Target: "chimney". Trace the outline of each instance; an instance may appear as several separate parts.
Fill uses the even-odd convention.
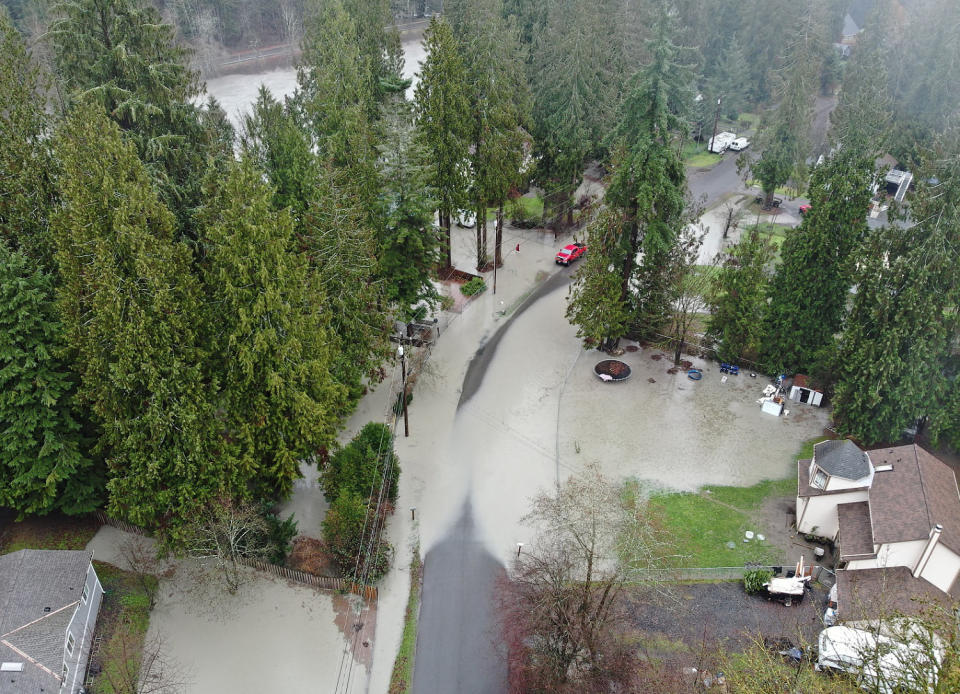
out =
[[[934,550],[940,539],[942,532],[942,525],[938,523],[931,529],[926,546],[922,552],[912,573],[915,578],[920,578]]]

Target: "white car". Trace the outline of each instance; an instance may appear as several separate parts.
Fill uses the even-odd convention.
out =
[[[750,141],[746,138],[742,137],[733,140],[729,145],[729,149],[733,151],[740,151],[744,150],[749,147]]]
[[[456,217],[456,225],[462,228],[473,228],[476,223],[476,217],[474,213],[470,211],[465,211]]]

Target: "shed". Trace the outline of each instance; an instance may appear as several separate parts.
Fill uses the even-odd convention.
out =
[[[816,406],[821,406],[823,396],[823,392],[813,386],[805,375],[801,374],[797,374],[794,378],[789,397],[791,400]]]

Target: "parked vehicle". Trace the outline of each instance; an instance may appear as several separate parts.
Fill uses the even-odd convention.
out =
[[[771,207],[779,207],[782,203],[782,199],[774,197],[771,202]],[[761,195],[755,197],[755,202],[758,204],[763,205],[765,201],[765,196]]]
[[[732,141],[729,145],[729,149],[732,151],[741,151],[746,149],[750,146],[750,141],[744,137],[740,137]]]
[[[566,246],[557,253],[555,263],[566,266],[583,256],[587,249],[586,244],[578,243],[574,243]]]
[[[727,149],[736,138],[736,134],[724,131],[719,133],[714,137],[710,138],[708,145],[708,150],[712,153],[721,153]]]
[[[907,643],[869,631],[842,626],[831,626],[821,631],[818,640],[818,654],[816,666],[817,671],[845,672],[854,676],[863,689],[884,694],[893,694],[903,688],[908,691],[921,691],[923,687],[922,680],[927,679],[927,689],[933,693],[943,653],[938,652],[933,655],[934,662],[919,644]]]

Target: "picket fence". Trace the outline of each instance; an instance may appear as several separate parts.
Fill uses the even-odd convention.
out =
[[[240,558],[238,563],[262,572],[270,573],[278,577],[320,589],[351,593],[357,595],[370,602],[378,600],[378,591],[375,586],[365,585],[340,578],[319,576],[298,570],[272,564],[258,559]],[[152,535],[145,529],[122,520],[113,518],[101,511],[97,511],[95,515],[99,522],[134,534],[148,537]]]

